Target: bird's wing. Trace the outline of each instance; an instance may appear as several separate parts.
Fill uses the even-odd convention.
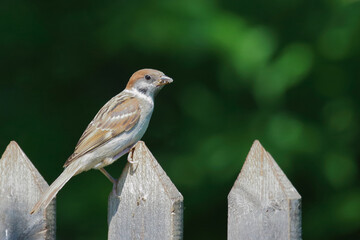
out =
[[[71,162],[87,153],[92,151],[98,147],[101,146],[116,136],[132,129],[137,123],[140,117],[140,110],[139,101],[133,97],[119,95],[115,97],[102,107],[93,120],[88,126],[82,135],[78,142],[74,152],[65,163],[64,167],[68,166]]]

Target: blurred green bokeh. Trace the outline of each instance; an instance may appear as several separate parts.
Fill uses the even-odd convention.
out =
[[[0,148],[2,152],[10,140],[16,140],[49,184],[60,174],[64,162],[72,152],[79,137],[92,118],[104,103],[123,89],[130,75],[140,68],[148,67],[160,69],[176,81],[163,90],[156,99],[156,108],[148,130],[143,139],[185,198],[185,239],[226,239],[227,195],[238,174],[253,141],[257,138],[271,154],[303,197],[303,239],[360,239],[359,115],[360,111],[360,2],[355,0],[332,0],[308,1],[292,0],[260,1],[207,0],[113,1],[14,1],[0,2]],[[72,179],[57,196],[57,239],[107,239],[107,198],[112,186],[98,171],[90,171]],[[119,176],[125,163],[124,158],[107,168],[115,176]]]

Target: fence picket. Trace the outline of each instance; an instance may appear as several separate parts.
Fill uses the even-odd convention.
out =
[[[297,240],[301,239],[301,197],[282,171],[270,154],[262,147],[259,141],[255,141],[249,153],[238,177],[228,196],[228,240],[239,240],[241,239],[254,240],[264,239],[269,240]]]
[[[141,141],[136,144],[134,152],[128,156],[128,160],[132,162],[127,164],[120,178],[116,187],[109,196],[109,208],[108,217],[109,227],[108,240],[123,239],[130,239],[135,240],[139,239],[156,240],[177,240],[182,239],[183,213],[183,197],[158,163],[144,143]]]
[[[55,200],[51,203],[47,209],[40,211],[34,215],[30,215],[30,210],[38,199],[43,191],[48,187],[48,185],[21,149],[16,142],[12,141],[7,147],[0,161],[0,240],[16,240],[20,239],[33,240],[40,240],[44,239],[49,240],[55,239]]]

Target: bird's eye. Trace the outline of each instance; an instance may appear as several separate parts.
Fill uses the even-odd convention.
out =
[[[148,80],[152,79],[151,78],[151,76],[149,75],[145,75],[145,79]]]

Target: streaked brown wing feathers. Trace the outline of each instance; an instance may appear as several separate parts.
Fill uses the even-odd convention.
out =
[[[125,97],[117,99],[113,99],[108,102],[98,113],[93,120],[88,126],[82,135],[76,147],[74,152],[65,163],[64,167],[68,166],[72,161],[102,145],[110,140],[114,137],[126,131],[130,130],[135,126],[138,121],[140,117],[140,110],[139,103],[137,99],[132,97],[124,98]]]

